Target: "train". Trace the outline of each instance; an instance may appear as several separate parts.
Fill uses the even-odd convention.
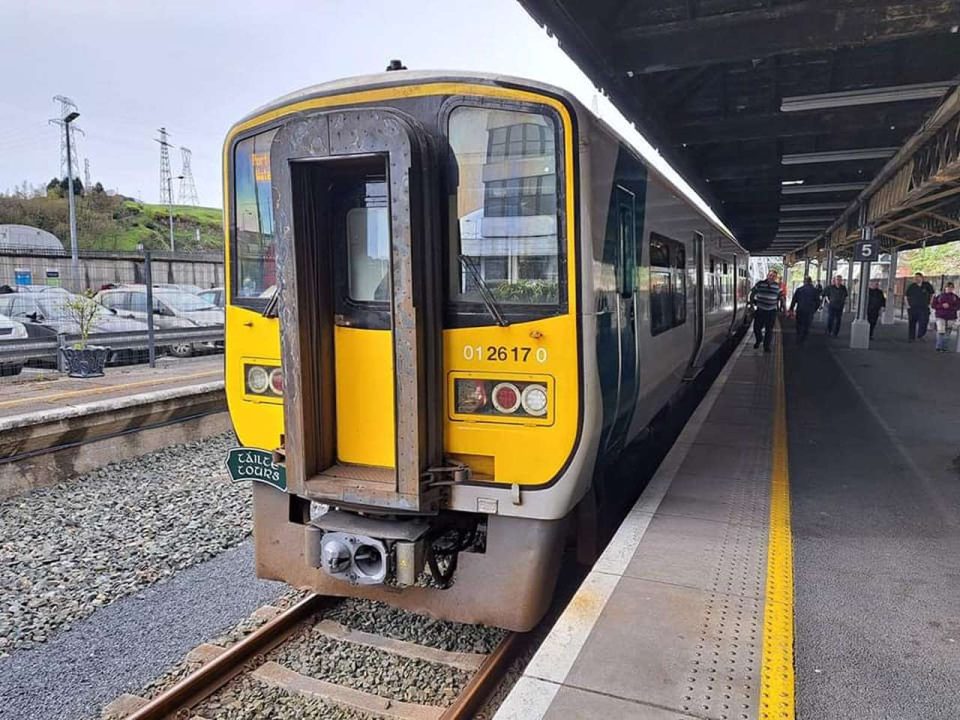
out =
[[[257,575],[329,595],[370,598],[444,619],[527,631],[540,620],[550,603],[569,539],[589,537],[596,498],[608,469],[747,321],[749,295],[748,254],[734,236],[646,160],[636,148],[564,90],[529,80],[490,74],[398,70],[326,83],[278,98],[232,126],[223,149],[226,261],[225,390],[238,445],[226,462],[235,479],[253,479],[255,565]]]

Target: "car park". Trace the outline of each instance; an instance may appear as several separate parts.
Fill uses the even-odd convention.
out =
[[[66,304],[77,296],[59,288],[50,288],[51,291],[25,291],[0,295],[0,314],[6,315],[23,324],[28,337],[38,339],[55,337],[60,334],[77,334],[81,330]],[[129,315],[104,307],[93,322],[92,334],[127,332],[146,332],[146,325]],[[138,361],[146,347],[112,351],[107,361],[114,364]]]

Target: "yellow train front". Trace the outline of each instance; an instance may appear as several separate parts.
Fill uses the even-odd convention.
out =
[[[552,594],[571,517],[590,487],[600,451],[613,455],[649,419],[639,407],[637,333],[631,370],[617,339],[616,398],[611,401],[600,333],[624,334],[627,293],[619,282],[639,283],[643,207],[617,211],[621,251],[629,241],[634,262],[598,260],[592,246],[579,183],[583,109],[554,89],[487,76],[397,72],[327,84],[280,99],[235,125],[224,144],[225,210],[229,225],[226,378],[230,414],[243,449],[230,456],[233,474],[264,481],[253,484],[257,574],[327,594],[369,597],[451,619],[527,630],[541,618]],[[675,390],[683,369],[648,388],[659,408]],[[694,361],[705,340],[690,329],[684,364]],[[637,289],[629,322],[650,322]],[[605,324],[598,301],[616,309],[619,326]]]

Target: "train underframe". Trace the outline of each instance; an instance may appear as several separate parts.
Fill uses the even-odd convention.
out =
[[[332,529],[322,530],[323,516],[311,518],[310,502],[259,483],[254,486],[254,537],[257,575],[326,595],[372,599],[444,619],[467,623],[491,625],[518,631],[531,630],[540,620],[551,603],[558,576],[571,517],[555,520],[537,520],[496,515],[450,514],[437,516],[429,523],[412,519],[381,521],[395,529],[376,536],[362,534],[365,520],[373,520],[366,528],[376,527],[377,519],[350,513],[361,522],[349,527],[346,512],[340,515]],[[418,521],[433,533],[440,529],[473,533],[474,542],[450,549],[446,557],[435,558],[441,577],[454,561],[456,569],[445,588],[436,583],[436,568],[427,576],[418,572],[415,584],[396,585],[397,539],[388,535],[407,537],[416,534]],[[350,538],[366,545],[367,558],[360,561],[360,577],[348,577],[348,572],[334,573],[338,554],[329,545],[341,542],[350,545]],[[367,540],[379,541],[385,550],[383,582],[366,582],[363,576],[378,577],[380,570],[375,557],[377,546]],[[419,570],[420,563],[411,552],[408,556]],[[429,557],[423,557],[423,566],[429,566]],[[431,551],[421,543],[425,555]]]

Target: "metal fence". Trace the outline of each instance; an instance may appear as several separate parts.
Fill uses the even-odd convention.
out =
[[[146,272],[144,252],[130,252],[82,251],[75,267],[68,252],[5,247],[0,250],[0,285],[47,285],[60,286],[73,292],[96,291],[110,285],[145,283]],[[224,286],[223,254],[219,253],[172,253],[160,251],[152,253],[152,275],[154,283],[185,285],[205,289]]]
[[[34,360],[55,362],[60,369],[62,361],[61,348],[70,347],[81,340],[80,336],[75,334],[59,334],[44,338],[37,338],[10,340],[0,340],[0,363],[5,364],[25,363]],[[224,339],[224,330],[222,326],[166,329],[156,329],[153,333],[153,341],[155,349],[187,344],[193,345],[222,343]],[[149,352],[151,338],[148,332],[136,332],[97,333],[88,335],[88,345],[108,347],[111,351],[134,350]]]

